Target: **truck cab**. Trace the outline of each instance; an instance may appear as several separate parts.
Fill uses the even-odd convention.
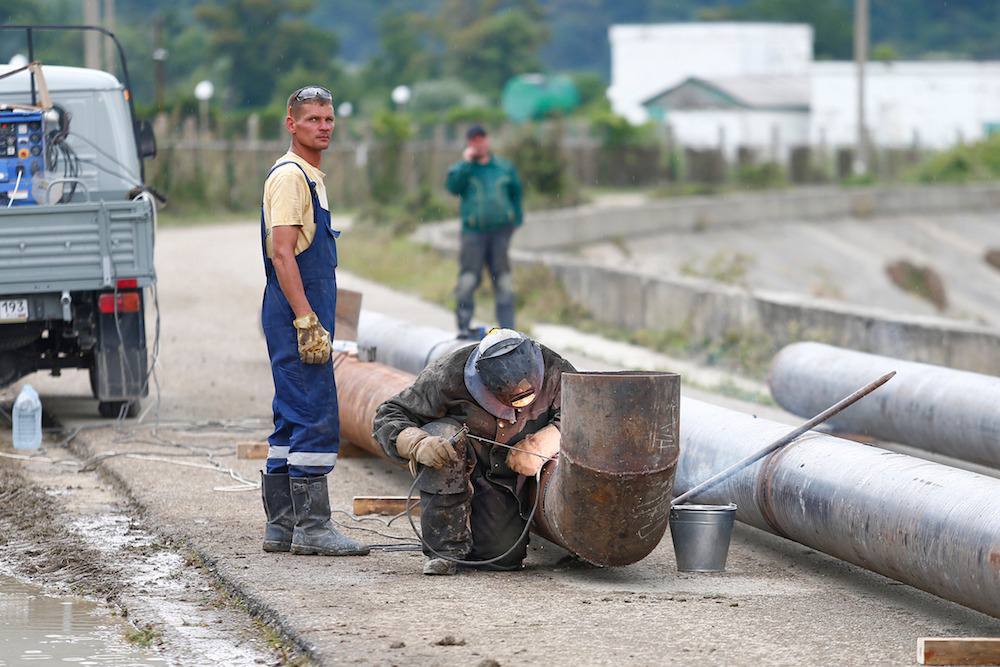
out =
[[[107,417],[135,416],[141,398],[148,394],[150,367],[147,348],[146,309],[155,289],[154,248],[156,220],[155,201],[143,183],[143,158],[155,156],[155,144],[148,126],[135,123],[127,86],[107,72],[75,67],[42,66],[45,84],[54,106],[41,115],[17,107],[33,104],[38,83],[27,70],[0,79],[0,388],[32,372],[47,371],[57,376],[66,368],[88,368],[94,397],[98,400],[100,413]]]

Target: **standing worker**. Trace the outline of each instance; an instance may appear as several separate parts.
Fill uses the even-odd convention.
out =
[[[268,438],[269,447],[266,472],[262,474],[262,497],[267,520],[263,545],[265,551],[339,556],[368,554],[370,548],[339,533],[332,523],[327,477],[334,467],[339,449],[338,403],[331,359],[331,335],[334,330],[336,302],[337,231],[332,229],[321,163],[321,152],[328,148],[334,126],[332,94],[321,86],[308,86],[295,91],[288,100],[285,124],[291,136],[291,149],[274,163],[265,181],[262,209],[261,232],[266,280],[261,316],[275,387],[273,407],[274,432]]]
[[[470,328],[475,307],[474,294],[479,285],[484,264],[488,266],[493,285],[498,327],[514,329],[514,297],[509,250],[512,234],[522,223],[522,187],[515,167],[509,162],[494,156],[490,150],[490,140],[485,128],[475,125],[466,132],[467,143],[462,160],[449,169],[446,180],[447,190],[460,197],[460,213],[462,226],[459,276],[455,294],[459,338],[478,338]]]
[[[502,570],[519,570],[527,552],[527,520],[533,508],[529,499],[535,480],[531,478],[560,450],[561,374],[576,371],[565,359],[515,330],[499,329],[491,331],[479,344],[466,346],[442,357],[422,371],[411,386],[379,406],[374,421],[374,436],[389,457],[410,462],[412,470],[419,475],[422,539],[427,560],[422,571],[429,575],[451,575],[457,571],[455,560],[476,561],[476,566]],[[457,437],[463,424],[469,428],[465,438]]]

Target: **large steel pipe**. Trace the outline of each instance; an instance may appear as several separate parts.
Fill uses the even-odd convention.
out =
[[[677,415],[679,392],[679,376],[667,373],[564,374],[562,394],[562,452],[559,459],[547,465],[539,491],[542,497],[535,531],[592,563],[609,567],[637,562],[655,549],[665,531],[672,482],[678,455]],[[336,371],[341,427],[344,439],[382,457],[384,452],[371,434],[377,406],[414,382],[413,375],[372,362],[365,363],[347,355],[337,360]]]
[[[738,520],[996,617],[1000,617],[1000,480],[823,434],[811,433],[698,496],[695,502],[736,502]],[[682,492],[790,430],[788,426],[689,399],[683,399],[684,427],[681,433],[681,456],[675,481],[675,491]]]
[[[543,487],[541,532],[584,559],[595,564],[619,566],[637,562],[655,549],[666,529],[674,474],[679,454],[678,418],[680,379],[675,373],[622,372],[618,373],[563,373],[562,378],[561,450],[556,468]]]
[[[892,370],[899,371],[894,380],[829,421],[830,427],[839,432],[867,435],[972,462],[1000,467],[1000,378],[931,365],[904,361],[816,343],[795,343],[784,348],[773,361],[769,381],[772,395],[784,409],[801,416],[811,416],[883,373]]]
[[[370,359],[416,375],[427,365],[436,359],[460,347],[472,344],[472,341],[456,339],[455,334],[435,327],[416,325],[372,311],[361,311],[358,328],[358,342],[359,350]]]

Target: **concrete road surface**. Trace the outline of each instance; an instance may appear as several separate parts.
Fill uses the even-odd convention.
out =
[[[272,387],[258,316],[263,281],[256,221],[245,224],[161,230],[157,246],[162,334],[159,417],[165,425],[152,435],[153,412],[141,424],[83,431],[78,438],[80,455],[118,452],[101,465],[135,503],[131,506],[164,536],[197,552],[217,578],[255,614],[307,652],[317,663],[481,665],[561,664],[913,664],[917,637],[932,635],[998,635],[1000,622],[784,540],[738,524],[726,573],[713,575],[677,574],[669,537],[644,561],[625,568],[597,569],[567,558],[563,551],[535,538],[525,571],[516,573],[465,572],[449,579],[421,576],[422,555],[412,552],[374,552],[368,557],[339,559],[262,553],[259,546],[263,515],[257,490],[232,491],[239,483],[209,466],[206,450],[222,465],[253,481],[263,462],[235,460],[234,443],[266,437]],[[349,510],[352,495],[403,494],[409,474],[374,458],[343,458],[331,478],[333,506]],[[66,424],[96,424],[96,409],[83,374],[56,379],[34,378],[47,408]],[[422,323],[451,328],[451,315],[439,308],[341,273],[340,285],[365,292],[365,306]],[[359,524],[338,513],[343,524],[386,534],[352,530],[352,536],[382,544],[412,541],[412,533],[402,520],[387,527],[371,520]],[[342,253],[350,253],[349,232],[339,245]],[[583,368],[589,360],[573,358]]]

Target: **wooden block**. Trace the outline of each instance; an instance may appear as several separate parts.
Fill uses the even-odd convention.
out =
[[[405,509],[407,501],[406,496],[354,496],[353,501],[353,513],[357,516],[376,514],[393,516],[402,513]],[[411,501],[413,506],[410,513],[414,516],[420,516],[419,498],[414,497]]]
[[[983,638],[955,637],[951,638],[933,637],[918,638],[918,652],[917,659],[919,664],[932,665],[1000,665],[1000,638]]]
[[[342,341],[357,341],[357,333],[362,301],[362,293],[354,291],[338,288],[336,306],[334,339]]]
[[[237,459],[266,459],[268,454],[268,442],[241,442],[237,444]]]

